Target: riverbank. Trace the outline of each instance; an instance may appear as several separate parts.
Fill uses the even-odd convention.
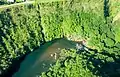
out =
[[[50,66],[55,63],[57,59],[58,59],[62,49],[76,49],[76,44],[78,43],[74,41],[70,41],[66,39],[58,39],[48,42],[41,46],[37,49],[31,53],[27,55],[23,62],[22,62],[18,71],[19,72],[17,72],[12,76],[15,77],[35,77],[37,75],[41,74],[43,72],[47,71]]]
[[[34,48],[38,47],[47,42],[59,38],[67,37],[69,39],[78,40],[80,39],[87,40],[88,46],[91,48],[97,49],[97,50],[102,53],[103,52],[110,55],[108,57],[114,56],[115,61],[118,57],[119,59],[120,52],[119,54],[120,46],[120,37],[119,39],[120,33],[120,29],[119,24],[115,25],[117,24],[112,23],[112,16],[116,16],[111,14],[114,9],[111,11],[109,11],[111,8],[109,4],[109,1],[105,0],[95,0],[97,1],[89,0],[80,1],[78,0],[71,0],[69,1],[60,1],[44,3],[40,3],[25,5],[12,7],[8,7],[5,9],[0,9],[0,59],[1,59],[0,64],[0,68],[1,74],[2,73],[8,69],[12,63],[13,60],[18,59],[22,56],[29,52],[29,53],[33,51]],[[120,3],[116,1],[112,1],[116,3]]]

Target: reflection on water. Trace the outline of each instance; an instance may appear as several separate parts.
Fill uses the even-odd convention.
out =
[[[68,48],[75,48],[76,44],[76,42],[70,41],[66,39],[59,39],[49,42],[45,43],[45,44],[33,52],[29,54],[21,64],[19,71],[14,74],[13,77],[36,77],[36,75],[40,75],[40,73],[46,71],[51,65],[52,64],[54,63],[59,56],[59,54],[61,50],[61,49]]]

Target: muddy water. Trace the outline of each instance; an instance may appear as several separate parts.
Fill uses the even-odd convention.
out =
[[[28,55],[22,63],[21,63],[19,71],[15,73],[12,77],[36,77],[36,76],[41,74],[39,73],[46,71],[50,66],[50,65],[54,63],[58,57],[59,53],[60,53],[61,49],[68,48],[75,48],[76,44],[76,42],[70,41],[66,39],[59,39],[49,42],[45,43],[44,45],[40,47],[36,50]]]

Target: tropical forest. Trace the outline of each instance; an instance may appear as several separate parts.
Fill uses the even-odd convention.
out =
[[[0,0],[0,77],[120,77],[120,0]]]

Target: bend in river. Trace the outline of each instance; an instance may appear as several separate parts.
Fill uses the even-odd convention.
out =
[[[47,71],[51,64],[52,64],[56,62],[56,60],[58,57],[61,50],[61,49],[68,48],[75,48],[77,42],[73,41],[70,41],[66,39],[58,39],[48,42],[41,46],[37,49],[28,55],[27,55],[25,59],[21,64],[19,69],[18,72],[17,72],[12,76],[15,77],[37,77],[35,76],[42,74],[40,73]]]

